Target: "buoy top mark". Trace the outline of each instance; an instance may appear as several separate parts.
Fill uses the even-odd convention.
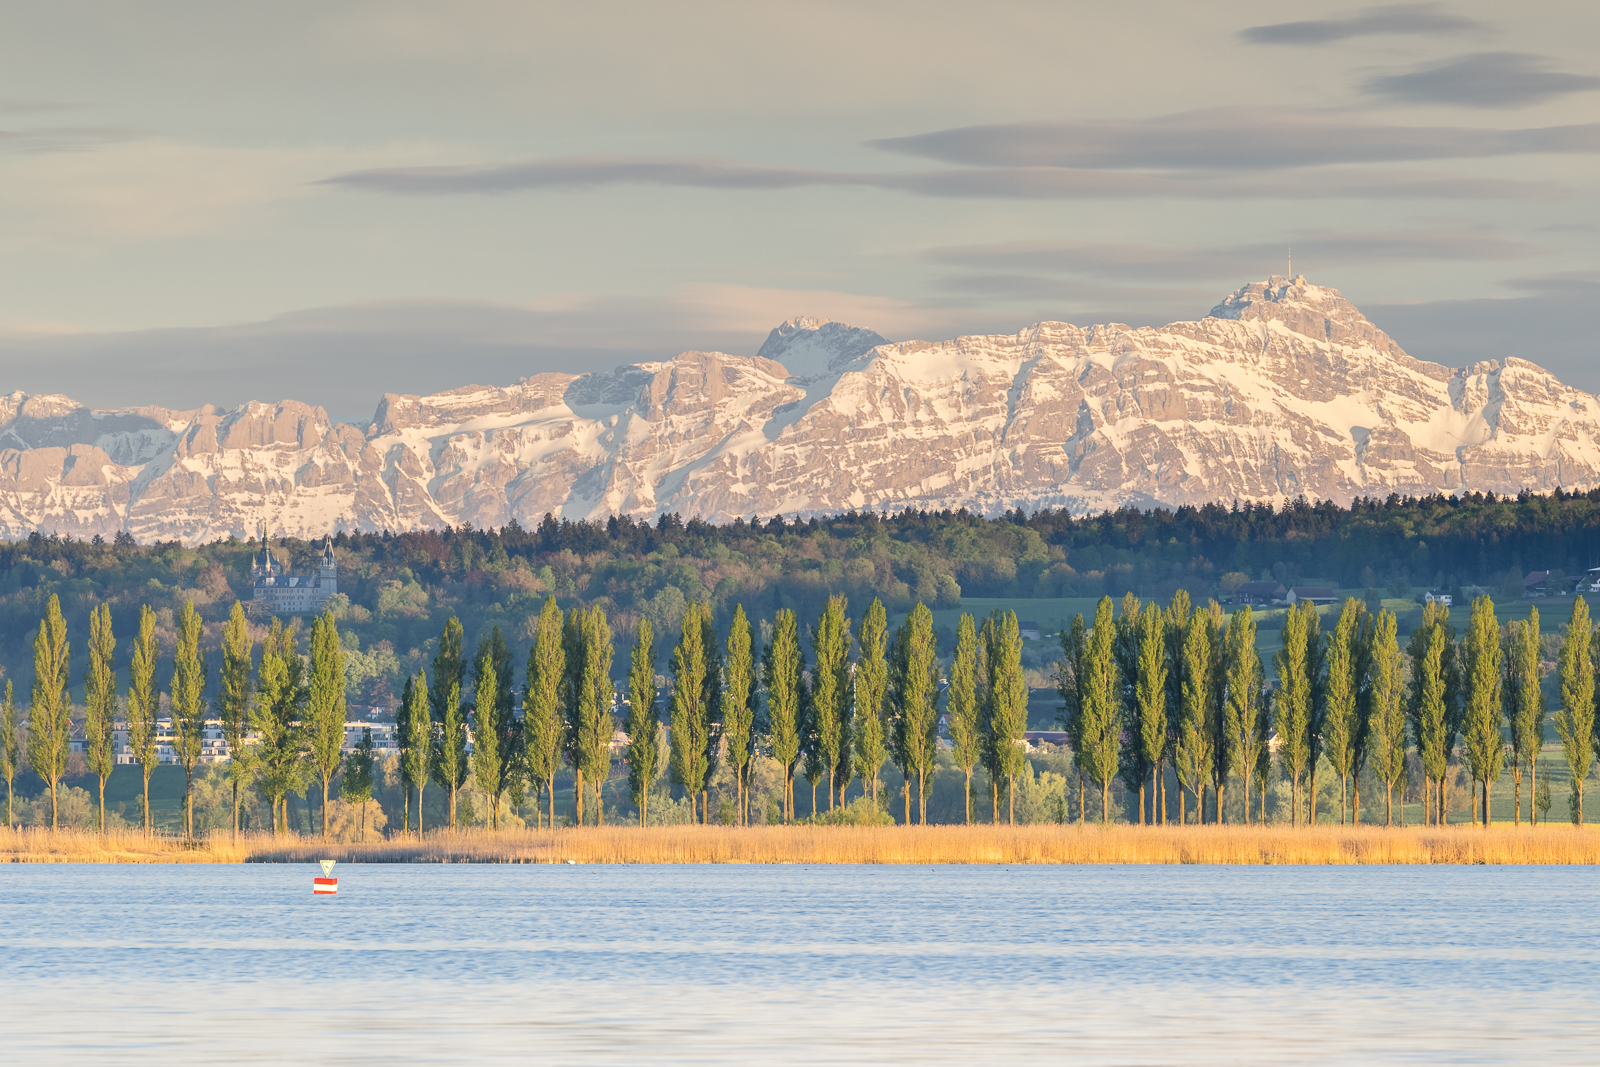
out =
[[[332,877],[331,873],[336,861],[331,859],[324,859],[319,861],[325,877]]]

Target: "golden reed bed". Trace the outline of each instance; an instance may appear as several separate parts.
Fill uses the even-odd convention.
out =
[[[323,843],[316,839],[245,835],[235,844],[224,831],[192,845],[173,838],[147,838],[140,834],[0,830],[0,862],[309,862],[328,857],[342,862],[629,863],[936,864],[1600,864],[1600,831],[1563,826],[1544,827],[1351,828],[1203,827],[952,826],[903,828],[801,827],[678,827],[656,828],[615,827],[530,831],[430,833],[427,837],[353,843]]]

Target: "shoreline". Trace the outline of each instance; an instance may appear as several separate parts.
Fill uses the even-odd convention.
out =
[[[127,832],[0,830],[0,863],[307,863],[330,857],[342,863],[754,864],[945,865],[1600,865],[1600,832],[1564,824],[1556,826],[1337,827],[1226,826],[1102,827],[1090,825],[881,827],[593,827],[550,830],[456,831],[364,842],[323,842],[319,839],[244,835],[236,842],[224,831],[194,842]]]

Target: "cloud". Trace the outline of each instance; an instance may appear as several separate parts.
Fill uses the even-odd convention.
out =
[[[1485,360],[1502,360],[1510,356],[1529,360],[1550,371],[1564,383],[1591,392],[1600,392],[1600,363],[1594,359],[1593,308],[1600,299],[1600,272],[1575,273],[1513,279],[1506,284],[1526,295],[1363,306],[1363,313],[1412,355],[1451,366],[1463,366]]]
[[[1283,242],[1256,242],[1212,247],[1202,246],[1093,243],[1023,242],[945,247],[928,250],[922,257],[928,262],[969,271],[1001,272],[1011,279],[1025,275],[1084,275],[1097,279],[1111,278],[1150,281],[1191,281],[1264,276],[1282,267],[1288,244],[1293,243],[1300,264],[1312,270],[1383,263],[1482,261],[1504,261],[1533,257],[1543,251],[1539,246],[1507,237],[1487,228],[1442,225],[1432,227],[1364,232],[1301,230],[1286,234]],[[997,291],[990,282],[975,291]]]
[[[1322,45],[1359,37],[1385,35],[1417,35],[1436,36],[1482,29],[1484,25],[1474,20],[1443,12],[1436,3],[1378,5],[1366,8],[1356,14],[1339,18],[1301,21],[1254,26],[1240,31],[1238,36],[1249,43],[1288,45]]]
[[[1262,174],[1245,181],[1202,173],[1153,174],[1066,166],[971,167],[924,172],[856,173],[775,167],[725,160],[666,157],[578,157],[493,165],[387,167],[345,172],[315,183],[359,191],[404,196],[498,195],[537,190],[571,191],[614,185],[640,185],[727,190],[764,191],[817,187],[878,189],[931,197],[1039,200],[1112,199],[1164,197],[1307,199],[1337,197],[1400,199],[1537,198],[1570,194],[1556,183],[1399,172],[1327,172],[1311,177]]]
[[[1404,103],[1441,104],[1480,108],[1511,108],[1529,106],[1558,96],[1600,89],[1600,77],[1556,71],[1550,58],[1526,53],[1488,52],[1461,56],[1444,63],[1405,73],[1373,76],[1362,85],[1366,92]]]
[[[1128,120],[979,125],[871,141],[870,145],[890,152],[967,166],[1116,169],[1249,171],[1354,163],[1386,163],[1493,157],[1538,153],[1600,153],[1600,123],[1525,129],[1401,126],[1357,120],[1341,114],[1275,106],[1226,106],[1139,120]]]
[[[32,153],[88,150],[122,143],[145,136],[145,132],[130,127],[110,126],[59,126],[0,131],[0,151]]]
[[[699,284],[653,298],[557,296],[522,305],[440,300],[393,301],[309,309],[263,321],[219,327],[88,333],[45,327],[0,329],[0,373],[9,388],[34,393],[62,393],[93,407],[162,406],[185,411],[209,403],[229,408],[248,400],[296,399],[324,407],[337,418],[365,424],[384,392],[427,393],[474,384],[506,384],[548,370],[578,373],[670,357],[684,350],[713,350],[751,356],[776,324],[801,314],[852,322],[892,337],[941,337],[997,324],[993,316],[975,315],[958,307],[839,292]]]

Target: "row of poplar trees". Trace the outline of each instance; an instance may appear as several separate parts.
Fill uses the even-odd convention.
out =
[[[237,834],[243,790],[255,786],[271,802],[274,823],[287,822],[286,795],[304,788],[313,775],[323,786],[323,834],[327,833],[329,788],[345,763],[345,665],[335,620],[328,614],[313,624],[309,660],[298,652],[298,632],[274,618],[257,664],[253,640],[243,606],[236,601],[222,633],[221,662],[215,695],[206,697],[209,671],[202,621],[188,601],[175,619],[175,644],[164,709],[157,667],[161,652],[156,613],[144,604],[128,662],[128,685],[123,698],[117,692],[117,644],[108,603],[91,611],[87,662],[84,670],[83,751],[87,768],[99,779],[99,825],[105,829],[105,785],[117,763],[116,732],[123,729],[129,756],[143,773],[143,827],[151,830],[150,778],[161,761],[159,720],[168,719],[171,758],[185,770],[184,834],[193,836],[193,776],[205,753],[207,722],[216,723],[231,755],[227,765],[233,788],[233,830]],[[28,761],[50,791],[52,829],[58,826],[58,786],[67,770],[72,738],[71,645],[57,595],[52,595],[34,641],[34,677],[24,732],[17,722],[12,683],[6,681],[0,743],[8,789],[7,818],[11,822],[11,783],[25,742]]]
[[[1244,814],[1250,821],[1254,786],[1262,822],[1274,748],[1290,790],[1290,822],[1314,821],[1318,759],[1323,756],[1339,779],[1341,823],[1360,820],[1359,776],[1369,767],[1384,788],[1385,823],[1395,823],[1394,789],[1405,780],[1409,750],[1423,773],[1425,822],[1446,822],[1450,758],[1458,755],[1473,776],[1475,818],[1488,826],[1491,790],[1510,762],[1514,787],[1514,820],[1522,821],[1522,779],[1529,777],[1530,816],[1546,713],[1541,677],[1538,611],[1501,628],[1488,596],[1475,600],[1466,634],[1459,641],[1445,605],[1429,603],[1402,653],[1392,611],[1370,612],[1360,600],[1347,599],[1328,633],[1314,605],[1302,603],[1285,614],[1282,647],[1273,657],[1278,683],[1268,691],[1256,642],[1256,622],[1248,605],[1227,616],[1215,601],[1195,611],[1181,590],[1164,610],[1126,595],[1119,616],[1109,596],[1100,601],[1091,627],[1079,615],[1062,638],[1064,656],[1059,684],[1065,726],[1079,771],[1080,813],[1087,780],[1100,788],[1102,821],[1109,820],[1111,784],[1120,777],[1138,801],[1137,822],[1166,821],[1166,769],[1172,769],[1179,784],[1178,819],[1187,821],[1188,798],[1194,798],[1197,822],[1206,820],[1208,792],[1213,822],[1222,820],[1224,790],[1234,780],[1244,789]],[[1555,723],[1573,773],[1575,820],[1581,821],[1583,781],[1593,761],[1596,741],[1595,635],[1584,600],[1575,600],[1559,662],[1561,701]]]
[[[876,598],[858,623],[851,621],[846,598],[835,595],[809,628],[789,609],[776,612],[767,643],[760,646],[741,605],[724,635],[717,630],[709,603],[690,603],[667,659],[666,721],[668,773],[691,801],[698,821],[711,822],[709,782],[725,760],[736,788],[735,822],[750,821],[752,765],[758,750],[776,760],[783,772],[782,817],[795,819],[795,779],[802,775],[811,783],[814,812],[817,785],[825,783],[828,810],[841,803],[850,783],[859,778],[865,795],[878,802],[881,768],[891,761],[902,771],[905,822],[926,821],[927,793],[935,766],[942,676],[930,610],[920,602],[890,637],[884,606]],[[420,831],[423,792],[430,780],[449,788],[452,825],[455,819],[455,793],[470,764],[491,804],[489,823],[495,825],[503,792],[517,805],[528,789],[544,802],[538,819],[555,825],[555,784],[564,765],[572,770],[575,821],[580,825],[603,822],[602,788],[611,771],[616,697],[611,677],[612,633],[601,608],[562,609],[549,597],[536,620],[522,686],[521,716],[514,715],[511,667],[498,631],[481,641],[473,669],[475,698],[470,758],[462,744],[468,724],[460,700],[466,676],[459,621],[448,622],[430,680],[424,672],[407,681],[398,733],[405,800],[401,826],[410,829],[413,796]],[[946,700],[956,759],[968,775],[967,819],[971,818],[971,770],[981,762],[988,766],[999,812],[999,782],[1014,796],[1014,779],[1022,769],[1027,697],[1016,616],[995,614],[977,628],[971,616],[962,617]],[[651,787],[660,776],[662,709],[657,690],[658,649],[650,622],[641,618],[632,641],[624,704],[630,790],[641,825],[648,825]]]

